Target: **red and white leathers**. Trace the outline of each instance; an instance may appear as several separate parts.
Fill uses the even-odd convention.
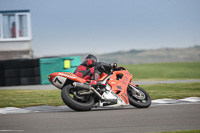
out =
[[[105,70],[106,69],[110,69],[110,65],[102,62],[97,62],[96,57],[92,55],[88,55],[84,61],[78,66],[74,73],[75,75],[79,77],[87,80],[91,80],[90,83],[90,85],[96,85],[98,80],[101,75]]]

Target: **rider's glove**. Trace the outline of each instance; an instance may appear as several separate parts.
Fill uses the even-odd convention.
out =
[[[117,67],[117,63],[111,63],[110,65],[112,69],[116,68]]]

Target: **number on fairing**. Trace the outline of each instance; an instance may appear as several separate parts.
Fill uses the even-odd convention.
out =
[[[55,84],[58,80],[58,83],[62,84],[62,83],[56,76],[56,80],[55,78],[54,82]]]
[[[61,76],[57,76],[53,79],[53,83],[56,87],[61,88],[62,88],[65,83],[65,80],[66,82],[67,78]]]

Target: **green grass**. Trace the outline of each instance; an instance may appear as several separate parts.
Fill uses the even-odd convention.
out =
[[[200,130],[189,130],[181,131],[177,130],[179,131],[173,131],[159,132],[156,133],[200,133]]]
[[[200,82],[195,82],[197,83],[183,83],[167,84],[161,84],[147,85],[143,85],[139,86],[141,87],[147,91],[150,95],[152,99],[160,99],[167,98],[174,99],[178,99],[190,97],[200,97]]]
[[[24,107],[40,105],[53,105],[51,106],[63,105],[63,103],[61,97],[61,91],[59,90],[0,90],[0,108],[7,107]]]
[[[200,62],[181,62],[179,63],[164,63],[146,64],[141,64],[123,65],[119,65],[128,69],[128,70],[132,75],[133,73],[133,79],[136,80],[146,79],[150,80],[154,79],[158,80],[173,79],[200,79]]]
[[[24,107],[42,105],[48,105],[53,106],[64,105],[61,98],[61,91],[59,90],[0,90],[0,108],[9,107]],[[200,97],[200,83],[180,83],[176,84],[165,84],[145,85],[141,85],[141,87],[145,89],[150,95],[152,99],[156,99],[167,98],[177,99],[189,97]]]

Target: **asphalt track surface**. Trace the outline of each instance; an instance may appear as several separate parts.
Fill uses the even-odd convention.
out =
[[[57,112],[46,112],[18,114],[12,114],[0,115],[0,132],[18,133],[22,132],[27,133],[142,133],[151,132],[166,131],[183,130],[200,129],[200,104],[180,104],[176,105],[154,105],[146,109],[139,109],[132,107],[125,108],[121,109],[93,109],[92,111],[84,112],[76,112],[70,109],[65,111]]]

